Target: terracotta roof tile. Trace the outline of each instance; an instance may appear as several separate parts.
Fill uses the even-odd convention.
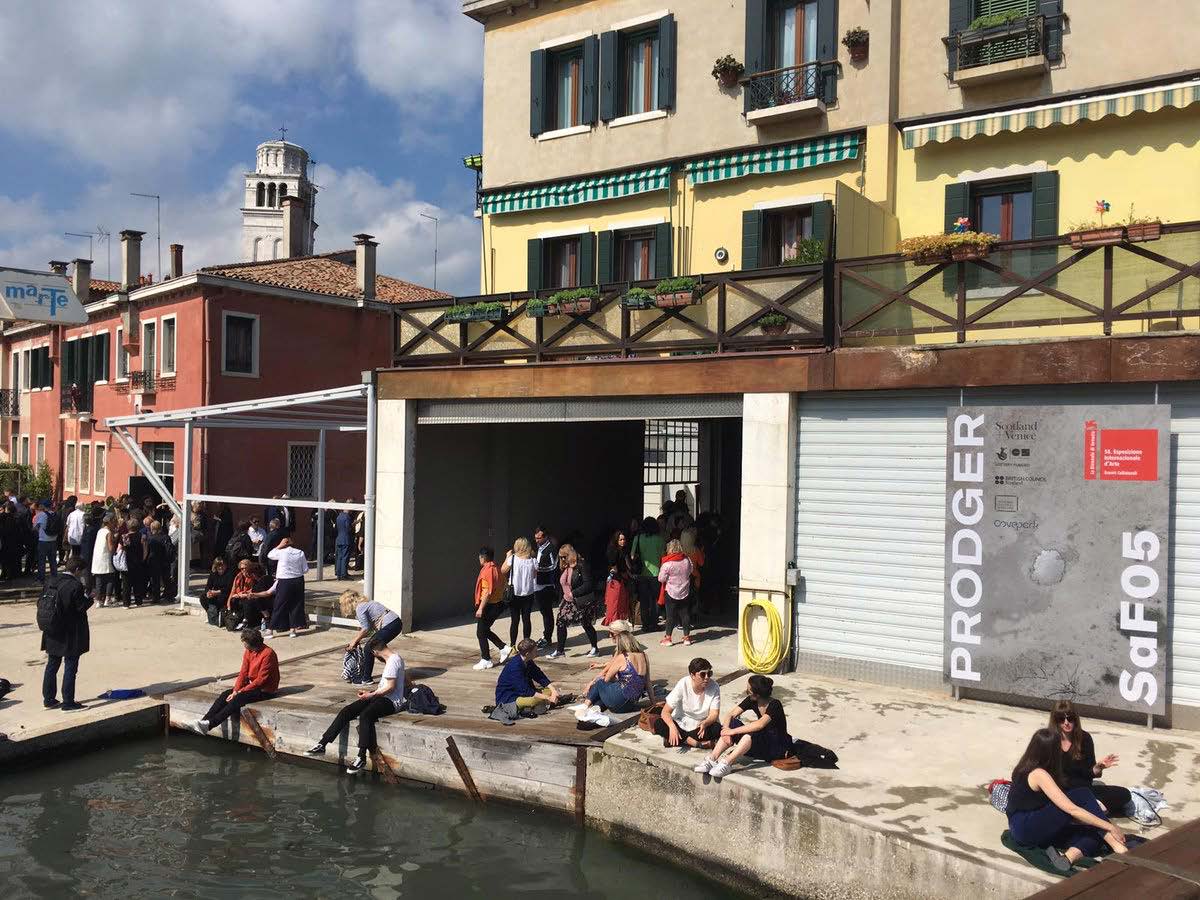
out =
[[[354,250],[344,251],[265,262],[243,263],[205,267],[200,272],[249,282],[307,291],[352,299],[363,299],[357,288],[355,267],[352,261]],[[376,275],[376,300],[387,303],[402,303],[451,297],[450,295],[416,284],[384,275]]]

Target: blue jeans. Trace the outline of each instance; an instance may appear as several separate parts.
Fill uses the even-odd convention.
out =
[[[402,627],[402,621],[399,618],[379,629],[367,642],[372,643],[377,640],[387,644],[401,633]],[[372,680],[375,661],[374,654],[367,652],[363,654],[364,660],[360,672],[360,677],[364,680]]]
[[[37,545],[37,581],[44,581],[45,565],[49,562],[51,576],[57,576],[57,555],[58,549],[56,541],[46,541],[38,540]]]
[[[608,682],[600,680],[593,684],[587,692],[587,699],[603,709],[619,713],[632,712],[638,709],[637,703],[626,698],[621,685],[618,681]]]
[[[1043,847],[1054,846],[1060,849],[1075,847],[1086,856],[1095,856],[1103,845],[1103,833],[1097,828],[1081,823],[1051,803],[1037,810],[1013,812],[1008,815],[1010,832],[1014,840],[1027,846]],[[1067,797],[1078,806],[1106,821],[1109,817],[1102,811],[1094,794],[1089,788],[1075,788],[1065,792]]]
[[[43,702],[53,702],[56,698],[58,685],[57,677],[60,666],[64,661],[62,685],[62,703],[71,704],[75,702],[75,685],[80,656],[69,656],[65,657],[49,655],[44,672],[43,681]]]
[[[349,545],[338,544],[336,547],[335,564],[335,578],[342,580],[348,579],[350,549]]]

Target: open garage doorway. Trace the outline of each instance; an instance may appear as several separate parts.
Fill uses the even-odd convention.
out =
[[[607,572],[607,544],[617,529],[633,530],[648,515],[658,516],[662,502],[683,489],[706,556],[698,599],[702,624],[732,624],[736,619],[741,480],[740,397],[713,417],[694,414],[714,410],[682,400],[672,408],[657,402],[647,411],[676,413],[679,417],[580,419],[573,421],[465,421],[463,416],[447,414],[444,404],[420,410],[415,438],[415,498],[413,552],[413,627],[425,629],[438,622],[470,618],[479,547],[492,546],[499,563],[518,536],[531,537],[535,527],[542,527],[558,541],[575,544],[599,579]],[[500,418],[507,412],[497,403],[495,410],[474,409],[475,416]]]

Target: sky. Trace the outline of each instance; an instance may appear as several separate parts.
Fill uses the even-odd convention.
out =
[[[184,244],[184,269],[239,261],[244,173],[254,167],[256,145],[279,136],[280,127],[315,160],[317,253],[352,247],[351,235],[364,231],[377,236],[380,272],[427,285],[434,283],[434,225],[419,214],[439,217],[437,287],[455,293],[478,293],[480,227],[473,217],[474,174],[463,167],[461,157],[480,152],[482,26],[462,15],[456,0],[103,0],[41,0],[0,4],[0,56],[8,61],[0,97],[0,265],[46,270],[48,261],[88,256],[89,240],[64,233],[110,230],[113,278],[119,277],[119,230],[144,230],[142,273],[157,272],[155,203],[129,193],[161,194],[163,259],[173,241]],[[107,278],[109,250],[95,244],[93,277]]]

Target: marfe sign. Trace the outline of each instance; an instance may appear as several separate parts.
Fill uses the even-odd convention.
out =
[[[28,321],[55,324],[83,324],[87,322],[87,314],[66,278],[58,274],[0,267],[0,321]]]
[[[1167,610],[1170,448],[1170,406],[1080,406],[950,408],[947,423],[946,567],[944,673],[953,685],[1039,698],[1065,698],[1101,707],[1159,714],[1165,713],[1167,656],[1170,644]]]

